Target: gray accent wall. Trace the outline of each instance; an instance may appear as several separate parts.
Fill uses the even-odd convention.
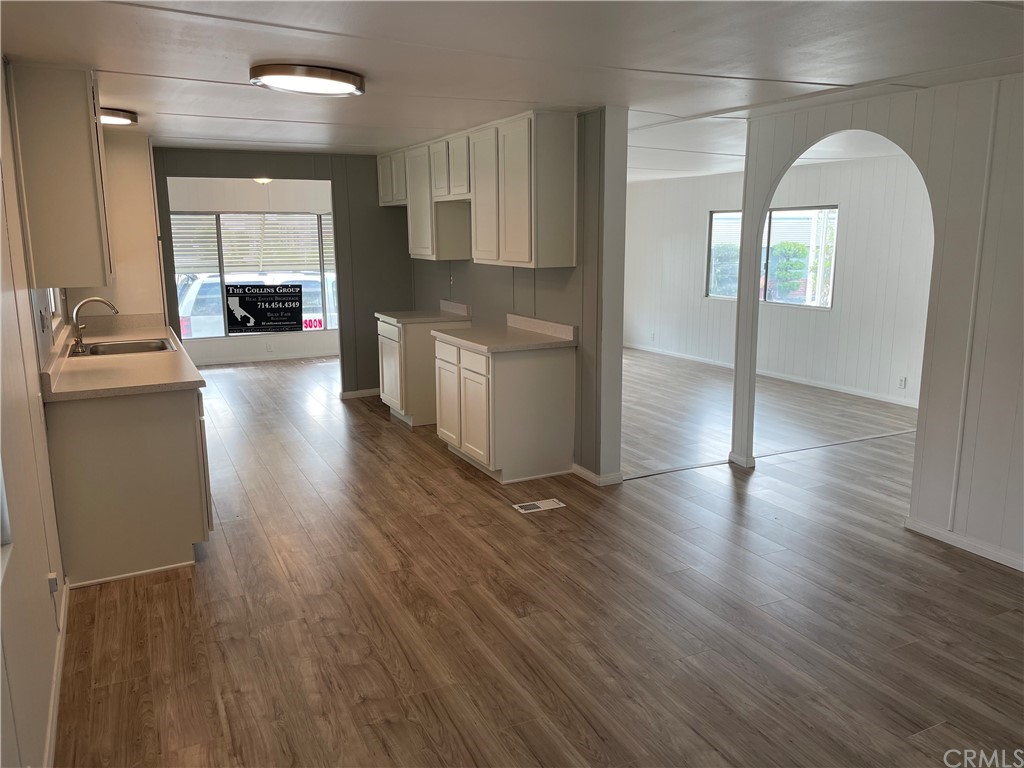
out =
[[[174,276],[173,255],[166,179],[170,177],[309,179],[331,180],[332,188],[335,243],[338,274],[342,383],[344,392],[378,388],[376,311],[412,309],[414,305],[413,272],[408,254],[405,209],[379,207],[374,156],[168,148],[153,148],[158,211],[165,275]],[[166,281],[168,321],[174,328],[179,324],[173,280]]]

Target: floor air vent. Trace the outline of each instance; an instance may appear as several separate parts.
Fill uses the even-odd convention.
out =
[[[542,501],[522,503],[513,505],[515,509],[524,514],[539,511],[548,510],[556,508],[565,507],[565,505],[556,499],[547,499]]]

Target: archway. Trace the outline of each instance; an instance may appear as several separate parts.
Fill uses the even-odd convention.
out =
[[[903,436],[902,445],[912,445],[916,424],[934,236],[931,206],[923,176],[908,155],[894,142],[868,130],[845,130],[821,139],[796,158],[779,178],[762,221],[758,299],[757,368],[753,455],[759,457],[886,436]]]

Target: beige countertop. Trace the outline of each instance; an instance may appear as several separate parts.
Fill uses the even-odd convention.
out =
[[[446,330],[432,330],[432,335],[440,341],[465,349],[483,354],[571,347],[578,346],[575,326],[561,324],[510,314],[507,318],[507,324],[503,326],[479,326],[467,328]]]
[[[205,386],[205,381],[185,351],[181,342],[168,326],[142,326],[101,334],[86,334],[85,343],[163,338],[171,340],[175,350],[116,355],[67,357],[71,341],[70,334],[65,332],[59,352],[51,356],[41,374],[43,402],[51,402],[200,388]]]
[[[393,325],[453,321],[466,321],[470,319],[464,315],[438,311],[439,310],[412,310],[408,311],[384,312],[375,313],[375,317]]]
[[[389,312],[385,311],[375,313],[376,318],[394,325],[439,322],[460,322],[470,320],[472,315],[471,308],[465,304],[444,300],[440,300],[438,310],[409,310]]]

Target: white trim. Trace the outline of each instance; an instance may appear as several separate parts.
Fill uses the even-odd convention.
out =
[[[733,451],[730,451],[728,458],[728,462],[744,468],[755,468],[755,457],[747,457],[741,456]]]
[[[987,544],[908,517],[903,524],[906,529],[919,534],[927,536],[1020,571],[1024,571],[1024,559],[1021,554]]]
[[[572,472],[583,479],[592,484],[600,487],[619,484],[623,482],[623,474],[620,472],[598,475],[583,467],[577,464],[573,464]]]
[[[756,374],[763,377],[805,385],[880,401],[915,409],[917,405],[913,401],[862,389],[834,385],[816,380],[761,370],[759,369]],[[623,344],[624,348],[633,349],[706,364],[730,370],[734,368],[730,364],[696,356],[635,344]]]
[[[374,388],[372,389],[368,389],[348,391],[343,391],[338,394],[341,400],[357,399],[376,396],[380,395],[380,388]]]
[[[57,723],[59,710],[63,663],[68,629],[67,624],[67,619],[69,607],[69,586],[65,581],[61,592],[62,606],[54,665],[51,677],[50,704],[47,723],[46,740],[43,759],[43,766],[52,766],[54,762],[57,732]]]
[[[188,561],[130,573],[120,574],[115,576],[68,584],[69,589],[74,589],[141,576],[195,565],[195,559]]]

